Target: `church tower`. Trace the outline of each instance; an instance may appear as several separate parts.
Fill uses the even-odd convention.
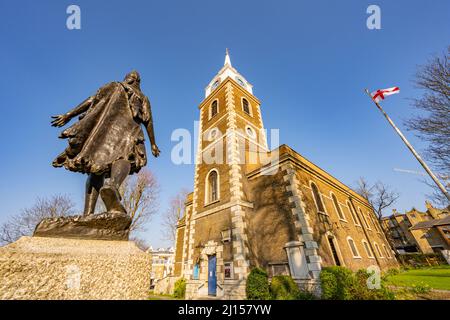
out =
[[[187,296],[228,296],[245,298],[245,281],[249,272],[248,241],[246,234],[246,215],[253,206],[247,199],[243,187],[246,183],[245,172],[258,165],[257,152],[267,152],[267,144],[260,109],[260,102],[253,94],[253,87],[233,66],[227,49],[223,66],[205,89],[205,98],[200,105],[199,138],[196,159],[194,187],[191,216],[186,217],[186,231],[184,236],[189,247],[184,252],[184,274],[187,279]]]
[[[205,88],[205,98],[200,104],[199,139],[197,149],[193,193],[189,194],[185,203],[185,213],[178,223],[174,269],[174,276],[186,278],[186,299],[212,296],[227,299],[246,299],[246,281],[252,267],[264,268],[270,278],[279,275],[289,275],[301,289],[320,296],[320,274],[323,267],[337,265],[356,270],[375,265],[382,269],[398,266],[395,257],[389,249],[389,244],[368,201],[331,175],[286,145],[282,145],[271,151],[267,150],[267,142],[258,99],[253,94],[253,87],[232,65],[227,50],[224,65]]]

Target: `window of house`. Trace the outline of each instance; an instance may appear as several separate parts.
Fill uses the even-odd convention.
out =
[[[232,262],[225,262],[224,265],[224,275],[225,279],[232,279],[233,277],[233,266]]]
[[[335,208],[336,211],[338,215],[341,220],[345,220],[345,217],[343,213],[339,203],[337,199],[337,198],[334,193],[331,193],[331,195]]]
[[[243,98],[242,101],[242,107],[244,112],[250,115],[251,114],[250,111],[250,107],[249,103],[247,99]]]
[[[365,240],[362,240],[362,242],[368,257],[371,258],[373,258],[374,257],[369,245]]]
[[[351,214],[352,218],[353,221],[355,225],[360,226],[359,222],[354,210],[353,209],[353,208],[350,202],[348,201],[347,200],[347,205]]]
[[[347,241],[352,252],[354,258],[360,258],[360,255],[357,249],[356,245],[354,241],[351,237],[347,237]]]
[[[375,241],[374,243],[374,247],[375,247],[377,252],[379,256],[379,257],[383,258],[384,257],[381,250],[379,246]]]
[[[215,100],[211,103],[210,110],[210,119],[215,116],[218,112],[218,101],[217,99]]]
[[[214,169],[209,172],[209,173],[207,177],[206,192],[206,204],[217,201],[219,199],[218,172]]]
[[[313,196],[319,213],[325,213],[325,209],[319,192],[318,188],[315,183],[311,183],[311,187]]]

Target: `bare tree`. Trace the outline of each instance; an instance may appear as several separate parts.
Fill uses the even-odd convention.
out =
[[[42,219],[46,218],[73,215],[75,206],[72,200],[67,195],[55,195],[49,198],[38,198],[36,202],[32,207],[23,209],[20,213],[12,216],[0,226],[0,244],[3,245],[14,242],[23,236],[28,236],[32,235],[36,226]]]
[[[376,214],[380,222],[383,215],[383,210],[391,206],[396,202],[399,197],[398,193],[390,189],[388,185],[378,182],[372,185],[364,178],[360,177],[358,181],[357,180],[356,192],[366,199],[367,199],[372,208]]]
[[[421,114],[406,121],[405,124],[409,130],[415,131],[417,137],[429,143],[425,153],[425,158],[430,161],[433,167],[441,177],[450,177],[450,45],[441,56],[435,56],[424,65],[419,67],[414,80],[415,85],[424,92],[422,97],[417,99],[413,99],[413,105]],[[449,205],[448,200],[438,189],[432,197],[432,199],[440,204]],[[449,184],[447,179],[447,189]]]
[[[147,251],[149,248],[150,247],[147,242],[143,239],[135,236],[135,237],[130,238],[130,241],[133,241],[139,249],[144,250],[142,251]]]
[[[134,233],[138,231],[145,231],[145,225],[158,210],[159,205],[158,203],[160,188],[158,181],[152,172],[147,169],[142,169],[139,173],[128,177],[122,186],[122,192],[123,205],[132,219],[132,223],[129,232]]]
[[[174,242],[176,238],[176,231],[178,220],[183,216],[184,204],[186,200],[186,196],[190,193],[185,189],[181,189],[176,195],[171,198],[169,202],[169,206],[163,217],[163,238],[170,241]]]

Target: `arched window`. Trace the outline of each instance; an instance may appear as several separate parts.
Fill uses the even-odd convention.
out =
[[[369,230],[370,229],[371,231],[373,222],[371,219],[369,212],[366,212],[365,219],[366,219],[366,223]]]
[[[347,241],[352,253],[354,258],[360,258],[360,254],[359,254],[358,250],[354,241],[351,237],[347,237]]]
[[[324,213],[325,213],[325,210],[318,188],[315,183],[312,182],[311,185],[312,192],[317,208],[319,212]]]
[[[210,119],[215,116],[218,112],[218,101],[217,99],[215,100],[211,103],[210,110]]]
[[[360,226],[360,224],[358,218],[355,213],[351,204],[350,201],[348,201],[346,202],[352,217],[352,219],[355,225]]]
[[[368,243],[366,242],[368,241],[362,240],[362,242],[368,257],[371,258],[373,258],[374,257],[371,249],[370,248]]]
[[[342,211],[339,203],[337,199],[337,198],[334,193],[331,193],[331,195],[335,208],[336,211],[338,215],[341,220],[346,220],[344,215]]]
[[[375,229],[380,233],[382,232],[379,222],[379,220],[374,216],[375,215],[371,213],[373,212],[369,212],[368,215],[370,216],[372,223],[373,224]]]
[[[383,244],[382,246],[383,246],[385,253],[386,251],[386,255],[388,258],[392,258],[391,257],[390,253],[387,247]]]
[[[375,241],[374,243],[374,247],[375,247],[377,252],[379,256],[379,257],[383,258],[384,257],[381,250],[379,246]]]
[[[362,218],[362,219],[364,222],[365,226],[367,229],[371,229],[368,223],[367,218],[362,211],[361,208],[358,207],[358,209],[359,213]]]
[[[242,101],[242,107],[244,112],[250,115],[250,107],[249,103],[247,99],[243,98]]]
[[[206,191],[206,204],[214,202],[218,200],[219,198],[219,182],[218,180],[219,178],[217,170],[213,169],[214,170],[211,170],[207,176]]]

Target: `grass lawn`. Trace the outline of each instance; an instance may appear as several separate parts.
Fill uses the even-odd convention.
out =
[[[437,267],[432,267],[428,268],[407,270],[403,271],[396,275],[390,276],[389,275],[388,280],[389,284],[396,286],[406,286],[411,287],[414,285],[425,284],[434,289],[445,290],[450,290],[450,266],[439,266]]]

